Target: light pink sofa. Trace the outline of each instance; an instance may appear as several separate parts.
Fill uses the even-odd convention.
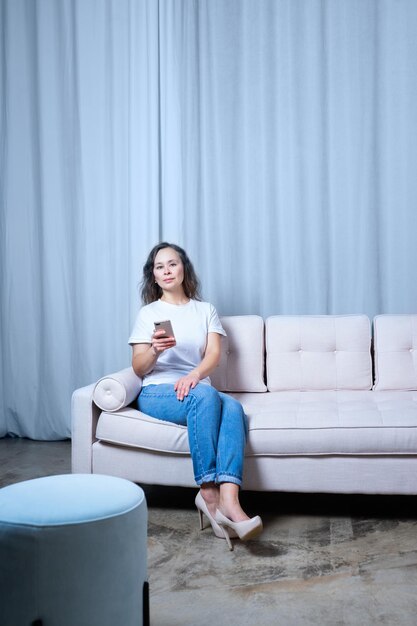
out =
[[[265,321],[257,316],[235,316],[221,318],[228,336],[224,341],[221,362],[211,379],[215,387],[232,395],[243,404],[248,420],[249,429],[243,485],[244,489],[273,491],[402,494],[417,494],[417,315],[380,315],[373,320],[373,343],[370,320],[362,315],[341,316],[272,316]],[[105,473],[130,479],[138,483],[185,486],[194,486],[193,475],[186,428],[157,420],[138,411],[132,405],[141,388],[141,380],[128,368],[74,392],[72,404],[72,466],[74,472]]]

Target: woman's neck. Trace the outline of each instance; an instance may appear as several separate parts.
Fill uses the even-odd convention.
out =
[[[174,305],[180,306],[188,303],[190,299],[182,292],[183,293],[169,293],[163,292],[163,293],[160,299],[161,301]]]

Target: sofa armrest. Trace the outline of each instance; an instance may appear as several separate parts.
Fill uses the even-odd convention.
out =
[[[95,384],[93,384],[74,391],[71,404],[72,438],[71,456],[72,458],[72,473],[92,473],[92,445],[96,440],[95,433],[98,420],[101,410],[93,403],[93,395]]]
[[[92,473],[92,445],[97,440],[95,436],[98,420],[102,410],[108,412],[118,410],[130,404],[139,394],[142,384],[141,378],[136,375],[131,367],[101,378],[97,383],[75,390],[73,394],[71,411],[72,419],[72,473]]]

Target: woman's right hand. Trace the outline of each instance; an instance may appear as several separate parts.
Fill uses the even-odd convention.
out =
[[[151,345],[155,356],[159,356],[161,354],[166,350],[171,348],[175,346],[176,342],[175,338],[171,336],[167,336],[164,330],[155,330],[152,336]]]
[[[162,329],[154,332],[151,338],[151,343],[135,344],[132,345],[132,366],[137,376],[143,377],[144,376],[153,370],[160,355],[166,350],[176,345],[174,337],[168,337]]]

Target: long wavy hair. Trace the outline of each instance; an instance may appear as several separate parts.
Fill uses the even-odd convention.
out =
[[[161,298],[163,292],[160,286],[156,283],[153,271],[154,269],[155,258],[159,251],[166,248],[171,248],[177,252],[182,262],[184,274],[184,279],[182,284],[186,297],[197,300],[201,300],[200,289],[200,283],[192,264],[185,250],[175,244],[165,242],[161,242],[153,247],[149,254],[147,259],[143,267],[143,276],[141,284],[141,296],[144,304],[149,304]]]

